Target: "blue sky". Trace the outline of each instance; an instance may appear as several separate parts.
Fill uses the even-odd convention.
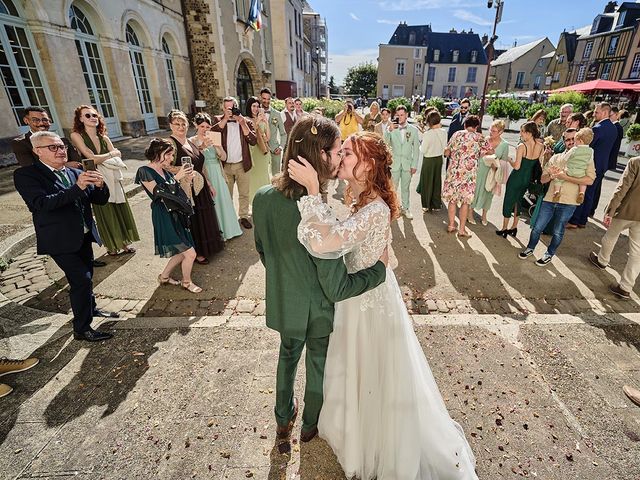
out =
[[[488,9],[486,0],[309,0],[313,8],[326,18],[329,31],[329,74],[334,75],[337,84],[341,84],[348,68],[364,61],[376,61],[379,44],[388,42],[399,21],[405,21],[409,24],[431,24],[434,31],[448,31],[453,27],[459,31],[472,29],[481,36],[484,32],[490,35],[496,9]],[[498,26],[498,46],[505,48],[517,40],[519,45],[547,36],[555,45],[563,29],[571,30],[591,24],[595,15],[603,11],[608,0],[505,0],[502,22]]]

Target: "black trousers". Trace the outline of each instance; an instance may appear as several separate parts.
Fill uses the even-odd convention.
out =
[[[80,249],[76,252],[66,254],[50,255],[55,262],[64,272],[70,287],[70,301],[73,314],[73,327],[75,332],[80,333],[89,330],[92,321],[95,308],[95,300],[92,289],[93,265],[92,236],[90,232],[85,234],[83,243]]]

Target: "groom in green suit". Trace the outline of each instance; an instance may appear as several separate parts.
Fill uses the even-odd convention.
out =
[[[419,132],[417,128],[407,122],[408,115],[407,110],[403,105],[399,105],[395,111],[397,122],[392,122],[387,130],[384,134],[384,140],[390,147],[392,151],[393,161],[391,167],[391,172],[396,191],[401,193],[402,207],[402,214],[408,219],[412,219],[413,217],[410,211],[410,184],[412,175],[416,173],[420,154],[420,145]]]
[[[341,147],[340,132],[333,121],[319,116],[309,115],[298,121],[291,131],[285,152],[283,172],[274,178],[273,186],[264,186],[256,193],[253,203],[253,216],[256,248],[266,269],[266,322],[268,327],[279,332],[281,340],[277,371],[275,412],[278,438],[288,438],[293,427],[298,408],[293,392],[298,362],[306,344],[306,384],[304,397],[305,403],[301,436],[302,441],[310,441],[317,433],[317,423],[323,400],[323,376],[329,337],[333,329],[334,303],[359,295],[383,283],[386,275],[386,265],[381,260],[368,269],[348,275],[343,259],[325,260],[312,257],[297,239],[297,229],[301,219],[296,201],[307,192],[303,187],[290,178],[287,169],[289,158],[305,157],[316,170],[323,190],[329,178],[334,178],[341,161],[339,153]]]

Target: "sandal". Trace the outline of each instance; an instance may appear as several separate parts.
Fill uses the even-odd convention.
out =
[[[128,246],[123,248],[122,254],[132,254],[136,253],[136,249],[134,247]]]
[[[458,232],[457,235],[458,237],[463,238],[467,238],[471,237],[471,234],[465,231],[466,232]]]
[[[203,289],[192,282],[182,282],[181,284],[183,289],[187,290],[192,293],[198,293],[202,292]]]
[[[200,260],[196,258],[195,263],[202,265],[208,265],[210,262],[206,257],[202,259],[204,260]]]
[[[107,251],[106,255],[107,254],[109,256],[118,256],[119,254],[119,252],[117,251],[115,252]]]
[[[162,285],[172,285],[176,286],[181,284],[181,282],[171,277],[168,277],[164,278],[160,273],[157,278],[159,284]]]
[[[448,233],[452,233],[456,231],[456,229],[457,229],[455,225],[451,226],[450,224],[448,227],[447,225],[447,231]]]

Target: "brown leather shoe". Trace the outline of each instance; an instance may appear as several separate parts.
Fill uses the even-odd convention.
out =
[[[590,260],[592,264],[600,269],[606,269],[608,265],[602,264],[599,260],[598,254],[594,252],[590,252],[589,256],[589,260]]]
[[[240,218],[239,222],[241,226],[245,228],[246,229],[251,229],[252,227],[252,225],[248,218]]]
[[[634,388],[627,385],[623,386],[623,391],[628,398],[634,403],[639,406],[640,406],[640,390]]]
[[[276,432],[277,438],[282,439],[289,437],[294,426],[297,417],[298,411],[298,402],[297,398],[294,398],[294,412],[292,417],[288,423],[284,426],[277,425]]]
[[[300,439],[301,441],[306,443],[310,441],[318,434],[318,430],[316,426],[309,431],[301,431]]]

